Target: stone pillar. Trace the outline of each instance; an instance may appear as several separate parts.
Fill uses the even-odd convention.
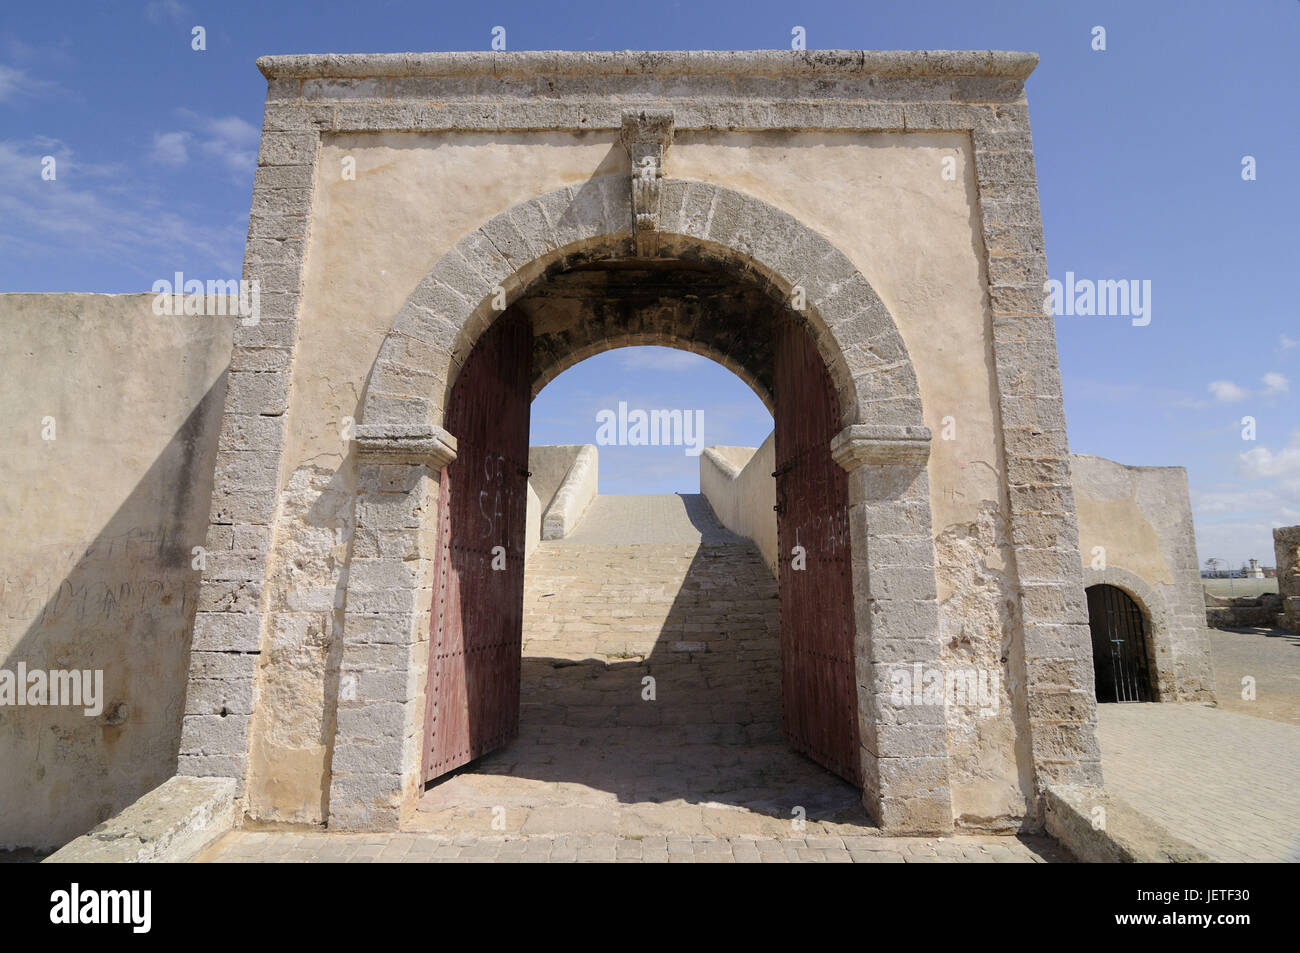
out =
[[[1281,626],[1300,634],[1300,525],[1287,527],[1278,527],[1273,530],[1279,595],[1282,600],[1282,610],[1279,622]]]
[[[434,426],[405,428],[361,425],[357,426],[358,488],[352,554],[348,571],[335,738],[331,760],[329,827],[353,830],[393,830],[398,828],[403,808],[413,802],[419,791],[430,614],[437,535],[437,497],[442,468],[456,458],[456,438]]]
[[[835,461],[848,472],[857,676],[864,805],[886,832],[893,834],[939,834],[953,830],[946,732],[946,704],[900,704],[893,691],[896,675],[911,679],[918,663],[922,671],[941,671],[941,651],[927,462],[931,435],[926,427],[852,425],[841,432],[830,444]]]
[[[254,687],[268,611],[264,590],[280,493],[279,474],[285,435],[303,268],[319,134],[315,127],[282,132],[273,117],[280,95],[270,90],[256,173],[242,278],[258,291],[257,308],[236,323],[216,461],[205,562],[194,626],[177,774],[235,779],[241,796],[248,767],[249,736],[254,707]]]

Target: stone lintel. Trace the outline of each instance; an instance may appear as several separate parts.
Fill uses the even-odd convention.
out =
[[[428,465],[435,472],[454,461],[457,455],[457,439],[451,434],[439,426],[406,427],[358,424],[355,431],[354,440],[360,463]]]
[[[931,437],[929,428],[921,426],[875,425],[856,424],[845,428],[831,442],[832,457],[845,471],[852,472],[865,465],[910,466],[924,466],[929,458]]]

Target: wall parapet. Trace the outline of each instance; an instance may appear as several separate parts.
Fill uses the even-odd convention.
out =
[[[578,445],[575,452],[553,496],[545,508],[541,518],[541,538],[546,540],[561,539],[572,533],[585,514],[597,494],[598,482],[598,455],[595,445]],[[530,448],[530,462],[534,450],[557,449],[561,448]]]
[[[1013,51],[944,51],[825,50],[809,51],[752,50],[748,51],[514,51],[502,53],[485,51],[408,53],[271,55],[257,58],[257,67],[268,80],[285,79],[393,77],[531,77],[541,74],[592,76],[639,74],[647,75],[806,76],[881,76],[914,77],[968,76],[1026,79],[1038,65],[1038,54]]]
[[[775,469],[775,431],[758,448],[726,447],[707,447],[700,456],[700,489],[721,523],[728,529],[755,542],[774,577],[778,573],[777,522],[773,506],[776,499],[775,478],[771,475]]]

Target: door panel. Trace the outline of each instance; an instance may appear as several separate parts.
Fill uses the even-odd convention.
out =
[[[456,381],[447,408],[444,427],[457,438],[457,459],[442,471],[438,505],[438,531],[426,710],[423,777],[426,782],[500,747],[517,736],[518,730],[530,390],[531,326],[523,315],[505,314],[480,338]]]
[[[785,734],[792,747],[855,784],[861,785],[850,554],[847,474],[831,458],[830,443],[840,426],[838,400],[827,370],[807,330],[793,320],[783,319],[778,326],[775,369],[776,423],[775,443],[781,622],[782,699]],[[806,552],[804,569],[796,569],[791,550],[798,545]]]

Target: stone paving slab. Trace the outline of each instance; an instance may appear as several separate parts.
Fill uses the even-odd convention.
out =
[[[1225,710],[1300,726],[1300,635],[1275,628],[1209,629],[1218,706]],[[1253,679],[1253,698],[1243,698],[1243,678]]]
[[[1106,787],[1175,834],[1220,861],[1300,861],[1300,726],[1229,712],[1206,704],[1099,704],[1099,736]]]
[[[768,838],[675,834],[631,837],[592,833],[541,836],[399,833],[389,835],[242,831],[229,834],[199,858],[200,862],[229,863],[501,863],[514,862],[537,863],[896,863],[1031,863],[1068,862],[1068,856],[1047,837],[958,836],[947,838],[892,838],[869,832],[853,835]]]

